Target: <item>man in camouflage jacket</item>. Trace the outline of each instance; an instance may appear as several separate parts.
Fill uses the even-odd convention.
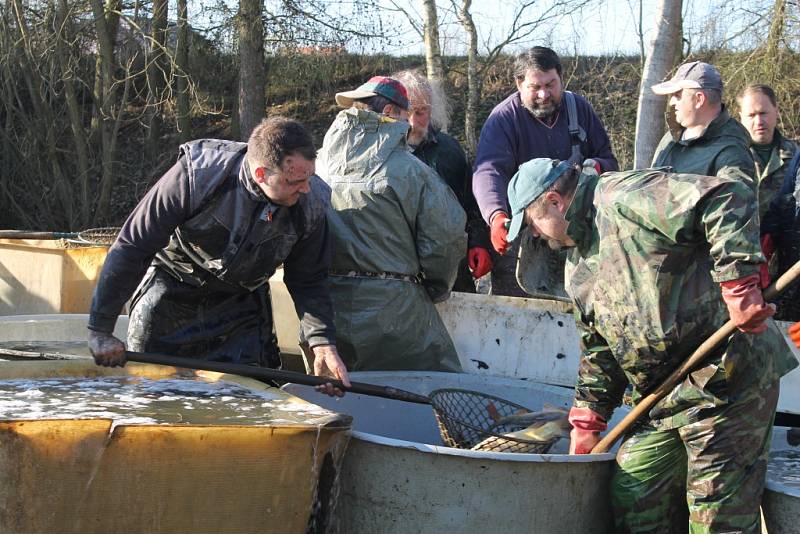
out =
[[[771,87],[763,84],[754,84],[746,87],[737,97],[741,121],[748,131],[752,141],[750,149],[754,159],[758,190],[759,215],[761,222],[761,239],[762,249],[769,262],[769,274],[774,277],[780,276],[800,258],[798,237],[796,202],[793,185],[782,191],[785,183],[794,183],[794,176],[786,176],[797,149],[797,144],[783,136],[778,128],[779,114],[777,96]],[[796,285],[787,289],[778,300],[775,319],[797,321],[800,317],[800,292]]]
[[[581,335],[582,355],[570,420],[573,425],[571,453],[590,453],[628,386],[634,403],[657,387],[698,346],[731,317],[740,329],[659,403],[628,434],[619,451],[611,489],[617,532],[686,532],[687,519],[691,532],[760,532],[759,503],[763,489],[771,426],[777,401],[779,378],[797,365],[773,322],[768,320],[775,308],[763,302],[759,285],[759,266],[764,260],[759,247],[756,198],[749,185],[737,179],[666,173],[655,170],[608,173],[598,177],[553,160],[537,159],[523,165],[508,186],[513,215],[509,236],[516,236],[524,224],[554,247],[570,247],[565,284],[575,306],[575,315]]]

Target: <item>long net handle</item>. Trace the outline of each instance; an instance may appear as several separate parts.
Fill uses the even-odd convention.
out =
[[[78,232],[35,231],[21,230],[0,230],[0,239],[19,239],[42,240],[65,240],[88,244],[111,244],[115,241],[121,227],[104,227],[89,229]]]
[[[36,231],[14,230],[0,230],[0,239],[21,239],[44,240],[73,239],[78,237],[78,233],[68,232],[56,232]]]
[[[126,360],[135,362],[155,364],[225,373],[235,374],[252,378],[272,380],[315,386],[329,383],[345,391],[390,399],[422,404],[430,404],[429,397],[387,386],[381,386],[357,382],[351,382],[351,387],[346,387],[341,381],[330,378],[303,374],[295,372],[224,362],[212,361],[169,355],[126,351]]]
[[[595,453],[601,453],[608,452],[613,445],[641,416],[650,411],[654,405],[673,390],[704,358],[732,335],[737,329],[736,324],[731,319],[704,342],[659,386],[651,393],[641,399],[639,403],[614,427],[601,440],[590,452]],[[782,293],[800,277],[800,260],[781,276],[777,281],[764,291],[764,299],[771,302]]]

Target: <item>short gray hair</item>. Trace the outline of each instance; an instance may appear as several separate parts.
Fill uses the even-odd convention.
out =
[[[411,105],[412,107],[421,101],[415,99],[423,99],[422,103],[431,106],[431,126],[436,130],[446,131],[450,120],[450,110],[448,101],[441,83],[436,80],[430,80],[422,73],[420,69],[412,69],[399,72],[391,76],[399,81],[406,87]]]
[[[706,97],[706,101],[712,106],[716,106],[721,104],[722,98],[722,92],[717,89],[703,88],[705,89],[698,89],[697,92],[703,92]]]

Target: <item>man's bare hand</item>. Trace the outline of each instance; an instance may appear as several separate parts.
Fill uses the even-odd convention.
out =
[[[339,355],[335,345],[320,345],[312,348],[314,359],[313,369],[316,376],[335,378],[343,382],[345,386],[350,387],[350,382],[347,370]],[[335,387],[330,383],[315,387],[316,390],[331,396],[343,396],[345,392],[340,389]]]
[[[111,334],[89,330],[88,345],[91,352],[97,365],[109,367],[123,366],[126,364],[125,351],[125,347],[123,343]]]

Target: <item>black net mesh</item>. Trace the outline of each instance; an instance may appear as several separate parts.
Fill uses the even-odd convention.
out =
[[[527,413],[532,411],[522,406],[490,395],[472,391],[457,389],[440,389],[431,393],[430,398],[443,441],[448,446],[457,448],[498,452],[531,453],[546,453],[556,440],[544,442],[509,437],[503,434],[524,429],[520,425],[498,424],[499,420],[505,417]]]

